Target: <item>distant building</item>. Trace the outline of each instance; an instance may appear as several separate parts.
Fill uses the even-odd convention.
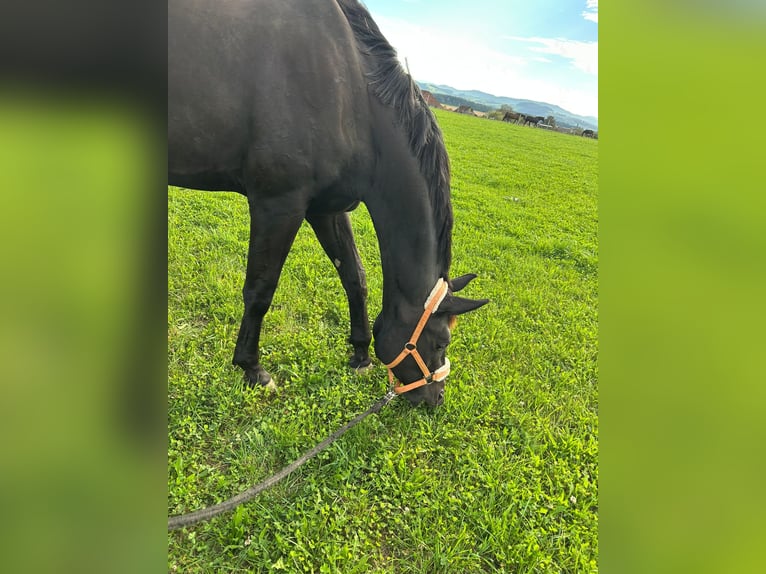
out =
[[[472,108],[472,107],[465,105],[460,105],[455,111],[458,113],[475,116],[477,115]]]
[[[427,104],[431,107],[439,109],[443,109],[442,105],[434,96],[431,92],[422,89],[422,94]]]

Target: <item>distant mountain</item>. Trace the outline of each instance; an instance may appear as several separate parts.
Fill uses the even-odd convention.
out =
[[[488,112],[498,107],[479,103],[475,101],[456,96],[440,93],[435,93],[434,96],[440,103],[452,106],[458,106],[465,105],[471,107],[475,110],[483,112]]]
[[[449,86],[424,82],[417,82],[420,88],[431,92],[438,101],[451,105],[460,105],[452,102],[460,99],[460,104],[470,105],[479,111],[487,111],[498,108],[504,104],[512,106],[513,110],[522,114],[546,117],[552,115],[556,120],[557,125],[564,127],[579,127],[598,130],[598,118],[591,116],[582,116],[569,112],[558,106],[547,103],[501,96],[497,96],[477,90],[458,90]]]

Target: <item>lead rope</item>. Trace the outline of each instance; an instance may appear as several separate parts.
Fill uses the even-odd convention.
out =
[[[358,415],[292,463],[267,479],[243,492],[225,501],[190,513],[168,517],[168,531],[188,526],[204,521],[231,510],[255,497],[263,491],[273,486],[319,453],[371,414],[380,412],[382,408],[390,402],[396,395],[392,389],[387,394],[375,403],[366,411]]]

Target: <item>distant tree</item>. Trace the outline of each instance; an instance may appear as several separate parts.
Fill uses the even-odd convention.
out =
[[[555,116],[550,115],[548,116],[547,116],[545,120],[545,124],[549,125],[555,128],[556,126],[556,121],[554,117]]]
[[[501,108],[499,109],[498,109],[487,112],[487,117],[491,119],[500,120],[502,120],[506,112]]]
[[[512,112],[514,111],[511,105],[506,104],[502,104],[499,109],[499,111],[503,113],[503,115],[507,112]]]

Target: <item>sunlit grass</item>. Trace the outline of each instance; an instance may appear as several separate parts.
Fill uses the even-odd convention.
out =
[[[452,276],[475,271],[480,276],[466,290],[466,297],[490,297],[492,304],[460,319],[448,352],[453,365],[445,406],[433,411],[396,402],[355,429],[285,481],[235,512],[169,535],[169,568],[178,572],[239,571],[338,572],[595,572],[597,553],[597,155],[598,141],[439,112],[452,165],[455,220]],[[169,189],[169,471],[169,512],[175,514],[223,500],[277,471],[386,392],[385,370],[377,361],[369,374],[358,376],[347,370],[347,307],[339,279],[307,225],[301,229],[285,267],[261,340],[263,363],[280,383],[278,395],[242,390],[240,370],[230,365],[240,317],[248,228],[246,201],[235,195]],[[376,237],[363,205],[352,216],[357,242],[368,273],[371,318],[380,310],[382,282]]]

